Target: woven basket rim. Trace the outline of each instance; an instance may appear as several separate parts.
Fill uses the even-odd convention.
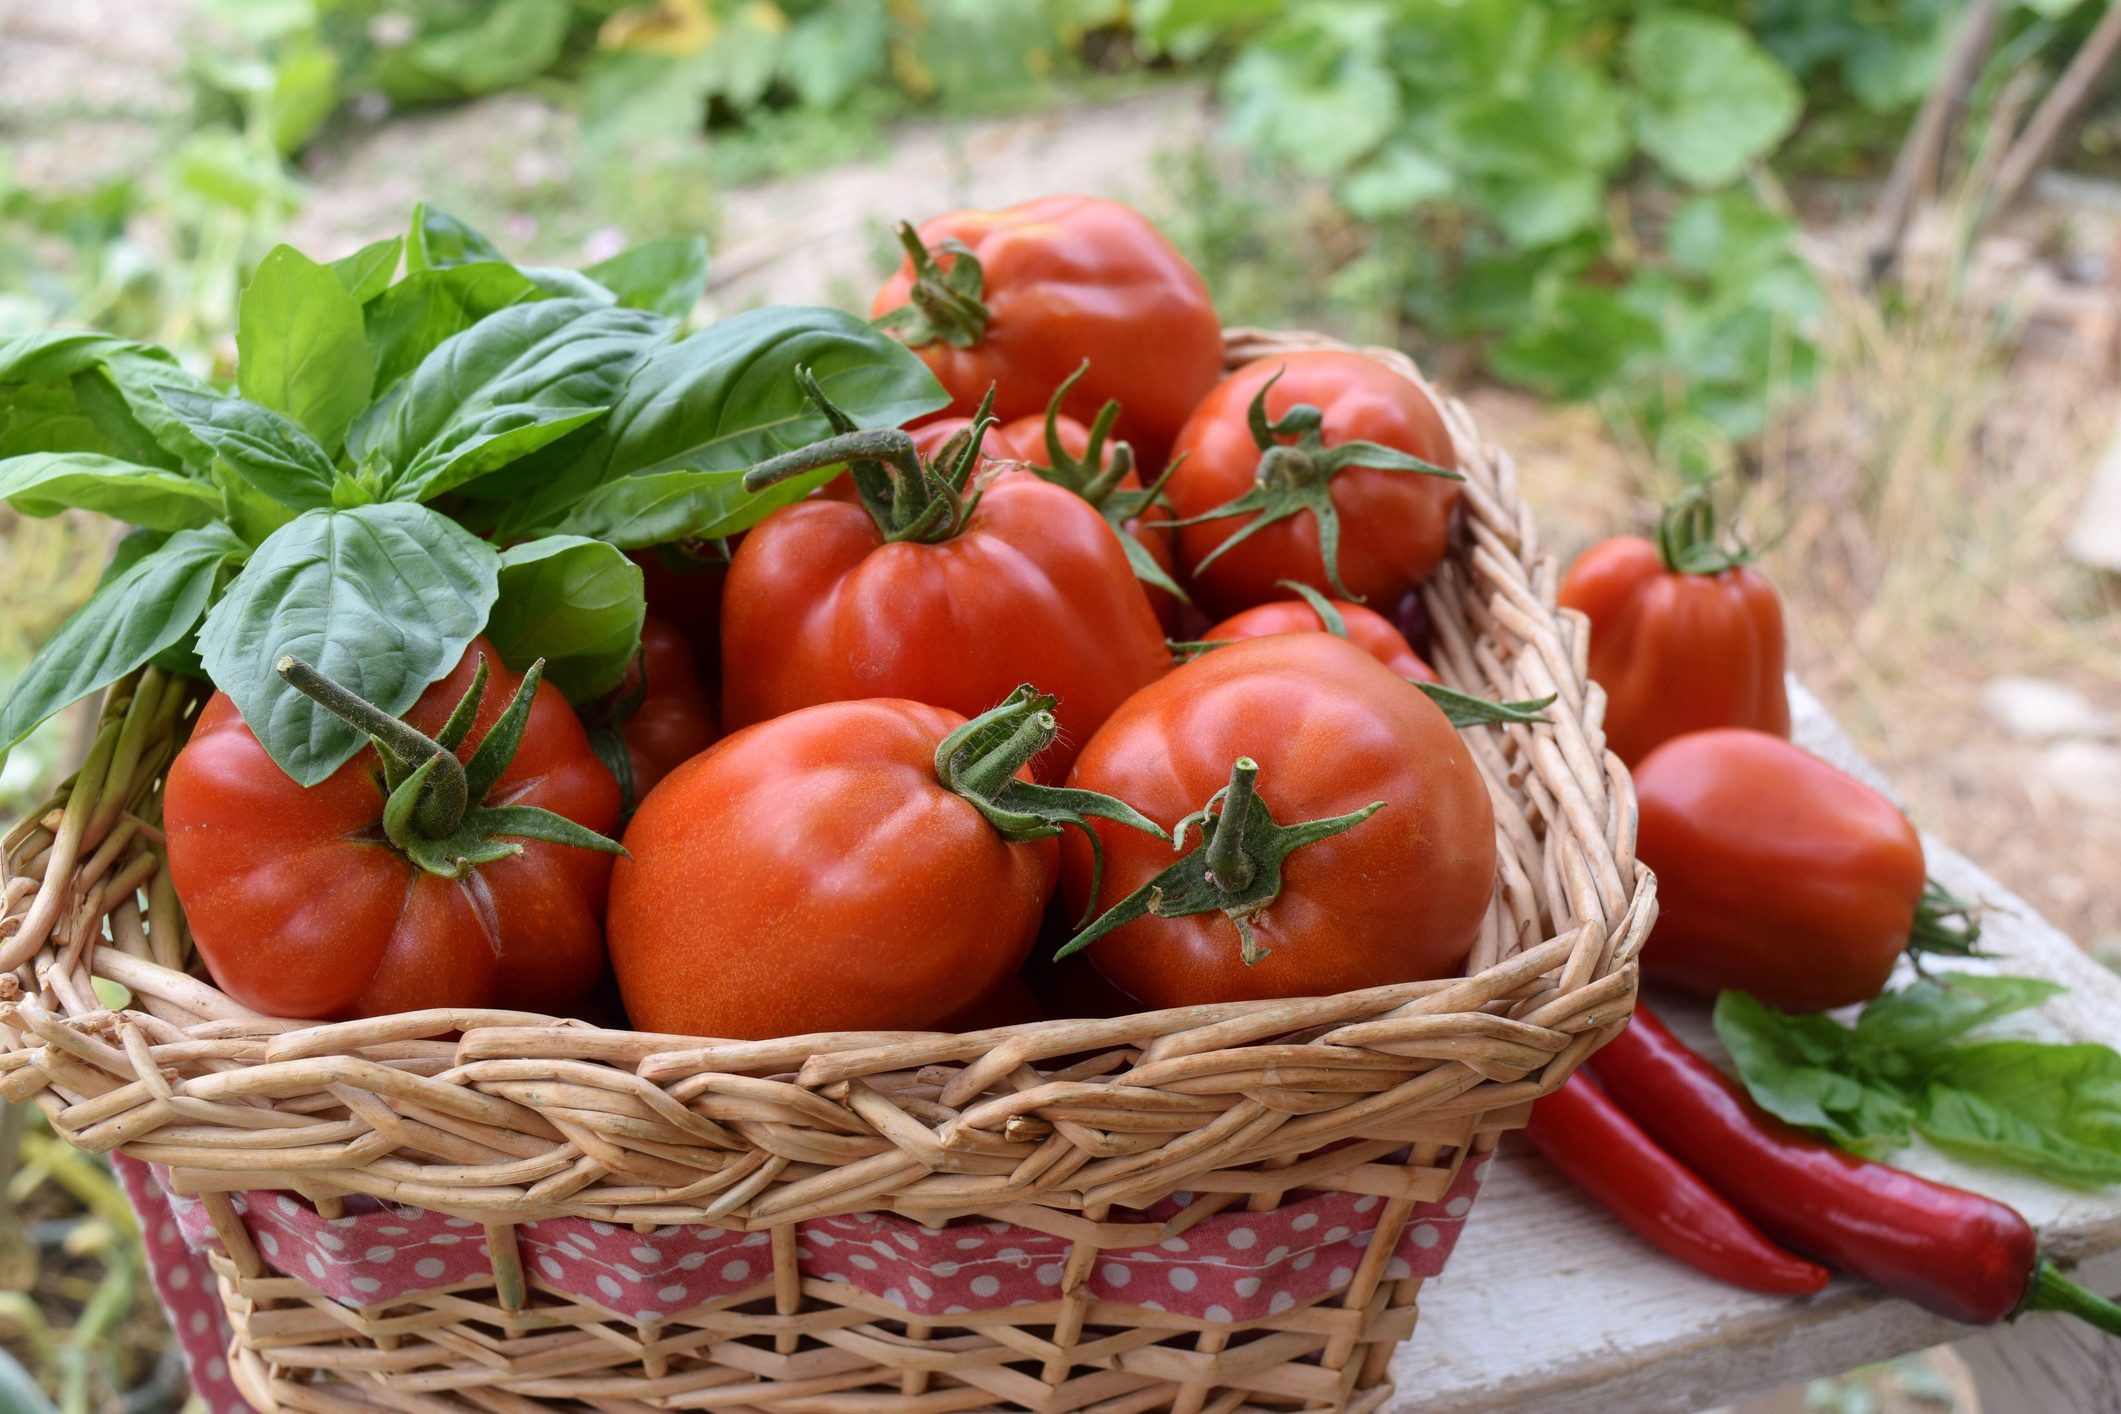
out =
[[[38,1102],[70,1143],[164,1162],[205,1192],[280,1180],[320,1198],[355,1191],[514,1222],[535,1214],[773,1226],[821,1213],[887,1206],[930,1216],[1030,1207],[1076,1212],[1133,1206],[1212,1176],[1282,1165],[1352,1137],[1459,1146],[1559,1083],[1631,1014],[1638,952],[1655,915],[1655,881],[1634,857],[1633,789],[1602,738],[1603,694],[1587,676],[1582,618],[1554,607],[1555,564],[1542,555],[1508,455],[1484,441],[1465,405],[1436,389],[1403,353],[1362,350],[1421,383],[1443,412],[1469,480],[1447,565],[1423,592],[1438,632],[1434,664],[1448,683],[1494,696],[1557,697],[1547,725],[1467,729],[1498,810],[1498,894],[1464,975],[1317,998],[1212,1004],[1106,1018],[1049,1020],[967,1033],[849,1032],[745,1042],[653,1035],[522,1013],[451,1008],[329,1024],[258,1018],[187,970],[180,912],[158,858],[158,779],[181,734],[183,684],[150,668],[112,689],[90,762],[61,795],[9,835],[0,948],[1,1096]],[[1144,1149],[1106,1108],[1194,1102],[1199,1124]],[[1226,331],[1227,363],[1338,343],[1317,334],[1237,328]],[[1280,1109],[1244,1092],[1259,1066],[1307,1067]],[[94,976],[131,989],[133,1006],[114,1013],[97,1000]],[[1069,1152],[1026,1174],[1039,1144]],[[1330,1066],[1367,1077],[1335,1091]]]

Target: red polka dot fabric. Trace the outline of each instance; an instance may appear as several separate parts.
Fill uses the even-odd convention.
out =
[[[1310,1302],[1350,1282],[1386,1204],[1380,1197],[1343,1193],[1293,1194],[1272,1212],[1223,1211],[1153,1245],[1104,1252],[1088,1277],[1092,1296],[1212,1321],[1243,1324]],[[812,1219],[797,1226],[797,1254],[805,1276],[842,1281],[925,1319],[1037,1303],[1057,1294],[1070,1245],[1065,1239],[1005,1223],[968,1220],[935,1230],[890,1213]],[[253,1191],[233,1201],[266,1264],[349,1306],[381,1306],[424,1290],[484,1280],[491,1273],[483,1229],[473,1221],[353,1197],[341,1218],[328,1219],[292,1195]],[[646,1233],[600,1221],[553,1219],[517,1225],[519,1259],[532,1286],[596,1304],[624,1318],[650,1323],[771,1281],[770,1236],[702,1226],[668,1226]],[[166,1192],[166,1174],[120,1157],[120,1174],[142,1217],[158,1292],[190,1359],[196,1387],[214,1414],[248,1409],[226,1377],[229,1334],[203,1253],[217,1244],[202,1203]],[[1387,1279],[1439,1274],[1493,1160],[1490,1155],[1462,1169],[1441,1202],[1417,1205],[1386,1268]],[[1166,1223],[1193,1200],[1182,1192],[1138,1215],[1145,1221]]]

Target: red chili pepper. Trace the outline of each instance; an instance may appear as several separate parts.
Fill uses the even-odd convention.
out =
[[[1810,1294],[1821,1290],[1830,1279],[1829,1271],[1774,1244],[1734,1207],[1662,1148],[1580,1072],[1558,1091],[1536,1101],[1524,1132],[1531,1143],[1577,1186],[1657,1249],[1726,1284],[1773,1294]]]
[[[1682,1163],[1689,1167],[1775,1240],[1953,1320],[1988,1325],[2033,1310],[2065,1310],[2110,1333],[2121,1334],[2121,1308],[2071,1281],[2039,1253],[2035,1233],[2021,1214],[2003,1203],[1842,1152],[1765,1113],[1732,1080],[1672,1036],[1646,1009],[1638,1008],[1631,1026],[1594,1056],[1593,1069],[1611,1099]]]

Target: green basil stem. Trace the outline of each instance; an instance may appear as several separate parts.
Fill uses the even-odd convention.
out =
[[[398,717],[394,717],[295,656],[285,655],[275,663],[275,670],[291,687],[374,740],[380,752],[395,757],[409,769],[429,768],[425,789],[418,792],[418,802],[411,819],[420,833],[435,839],[456,832],[472,802],[466,772],[453,751]]]
[[[2109,1334],[2121,1336],[2121,1306],[2100,1296],[2063,1275],[2044,1254],[2039,1257],[2025,1297],[2013,1317],[2034,1311],[2057,1311],[2072,1315]]]
[[[1251,757],[1240,757],[1233,764],[1231,777],[1223,797],[1220,825],[1207,844],[1204,862],[1209,879],[1225,893],[1238,894],[1249,888],[1257,870],[1245,850],[1245,828],[1255,796],[1259,766]]]

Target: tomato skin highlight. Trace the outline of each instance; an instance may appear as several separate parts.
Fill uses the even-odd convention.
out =
[[[630,855],[615,872],[609,922],[612,960],[628,1015],[639,1029],[715,1037],[756,1038],[831,1030],[929,1028],[988,999],[1025,959],[1054,883],[1058,858],[1053,839],[1006,842],[971,803],[938,782],[934,760],[939,743],[965,719],[945,709],[905,700],[865,700],[812,706],[741,730],[672,773],[645,799],[623,837]]]
[[[701,680],[693,650],[676,627],[651,616],[642,622],[642,655],[629,670],[618,692],[623,698],[638,690],[645,671],[647,687],[638,704],[620,727],[631,770],[634,795],[638,800],[674,769],[713,744],[719,734],[716,699]]]
[[[590,991],[604,968],[602,922],[612,856],[535,840],[521,840],[522,853],[477,866],[460,882],[425,872],[386,842],[380,826],[385,795],[380,764],[369,747],[315,787],[302,788],[273,762],[225,694],[215,693],[169,771],[163,807],[171,876],[202,959],[221,990],[261,1014],[302,1019],[339,1019],[445,1006],[502,1007],[564,1014]],[[489,804],[543,806],[602,834],[619,818],[619,790],[563,696],[548,682],[538,688],[518,752],[489,795]],[[456,754],[467,761],[521,682],[479,638],[452,672],[426,690],[405,718],[431,735],[470,686],[478,654],[488,659],[490,679],[471,732]]]
[[[899,696],[976,716],[1026,682],[1058,696],[1062,736],[1033,766],[1042,781],[1062,778],[1081,743],[1136,689],[1160,676],[1170,665],[1163,633],[1111,527],[1080,496],[1024,472],[997,476],[960,534],[935,543],[886,542],[862,506],[811,499],[776,510],[748,534],[732,563],[723,614],[724,729],[740,728],[811,704]]]
[[[917,228],[924,245],[955,239],[971,249],[982,265],[988,322],[976,343],[961,349],[939,339],[915,349],[953,398],[947,412],[970,417],[991,385],[996,391],[995,415],[1004,421],[1043,415],[1047,397],[1088,358],[1091,368],[1066,398],[1062,411],[1087,424],[1108,397],[1122,402],[1118,435],[1133,444],[1142,467],[1159,468],[1189,413],[1222,372],[1222,333],[1206,283],[1149,220],[1122,203],[1091,196],[1052,196],[993,211],[955,211],[936,216]],[[909,259],[886,281],[873,302],[872,317],[905,306],[914,283]]]
[[[1118,795],[1168,830],[1229,783],[1233,760],[1247,754],[1259,763],[1258,794],[1282,826],[1340,815],[1383,800],[1383,809],[1343,833],[1297,848],[1282,864],[1282,893],[1252,920],[1265,959],[1246,965],[1235,924],[1219,911],[1174,918],[1143,917],[1095,941],[1087,954],[1103,976],[1149,1007],[1325,994],[1449,974],[1462,965],[1491,902],[1496,876],[1495,827],[1488,793],[1469,752],[1440,709],[1360,648],[1327,633],[1298,633],[1232,643],[1187,663],[1128,701],[1084,748],[1068,784]],[[1108,908],[1175,861],[1170,844],[1093,821],[1107,856],[1098,909]],[[1073,832],[1062,841],[1062,896],[1072,918],[1087,904],[1093,857],[1087,843]]]
[[[1227,376],[1194,410],[1172,451],[1185,457],[1166,488],[1176,518],[1189,519],[1233,500],[1252,487],[1262,455],[1248,424],[1249,407],[1264,386],[1269,419],[1280,419],[1296,404],[1310,404],[1323,412],[1322,437],[1328,448],[1349,441],[1374,441],[1451,470],[1458,466],[1451,436],[1433,401],[1419,385],[1365,355],[1343,350],[1315,350],[1263,357]],[[1341,523],[1339,570],[1350,595],[1384,612],[1432,574],[1446,550],[1449,521],[1461,497],[1459,482],[1440,477],[1357,466],[1334,473],[1328,486]],[[1315,516],[1307,510],[1265,528],[1203,567],[1203,561],[1250,522],[1245,514],[1179,527],[1179,557],[1196,600],[1220,617],[1287,595],[1277,581],[1294,579],[1335,598],[1345,598],[1327,578]]]
[[[1785,681],[1785,629],[1779,595],[1762,575],[1744,564],[1712,574],[1679,573],[1668,568],[1655,544],[1638,537],[1620,537],[1595,545],[1572,564],[1557,594],[1560,606],[1584,611],[1591,623],[1589,674],[1607,690],[1607,744],[1631,766],[1662,742],[1687,732],[1742,726],[1786,738],[1791,728]]]
[[[1372,655],[1401,678],[1434,684],[1440,680],[1391,621],[1367,606],[1346,601],[1332,601],[1343,619],[1349,641]],[[1204,641],[1227,642],[1294,632],[1329,632],[1314,609],[1299,598],[1272,601],[1249,608],[1209,628],[1201,636]]]
[[[1638,854],[1658,875],[1660,915],[1642,956],[1645,974],[1709,997],[1726,988],[1741,989],[1782,1010],[1808,1012],[1863,1002],[1881,991],[1907,944],[1926,883],[1921,837],[1900,811],[1870,787],[1789,742],[1758,731],[1722,729],[1678,736],[1652,751],[1633,771],[1639,805]]]

